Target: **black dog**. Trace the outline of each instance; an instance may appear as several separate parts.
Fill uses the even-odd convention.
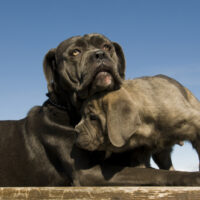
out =
[[[82,185],[82,186],[115,185],[200,185],[200,173],[173,172],[150,169],[143,169],[127,167],[129,164],[124,161],[127,161],[128,153],[124,154],[113,154],[109,159],[105,160],[101,159],[103,152],[91,152],[79,149],[74,144],[75,136],[73,127],[80,121],[79,109],[84,99],[96,92],[104,90],[112,90],[119,87],[124,77],[125,66],[125,62],[122,49],[117,43],[113,43],[103,36],[98,34],[90,34],[71,38],[63,42],[55,49],[50,50],[47,54],[44,60],[44,71],[48,83],[49,99],[41,106],[35,107],[31,109],[26,118],[18,121],[2,121],[0,124],[0,131],[1,135],[0,144],[0,186],[53,186]]]

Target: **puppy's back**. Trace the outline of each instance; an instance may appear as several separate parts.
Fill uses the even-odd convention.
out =
[[[190,91],[175,80],[169,77],[162,75],[156,75],[158,76],[153,76],[138,78],[131,80],[124,81],[123,85],[122,87],[127,91],[138,108],[143,114],[154,116],[156,118],[165,115],[166,112],[168,117],[174,118],[186,112],[188,108],[200,111],[200,104],[199,102]]]
[[[171,99],[178,100],[179,97],[183,99],[183,100],[191,103],[198,107],[199,110],[199,102],[195,96],[186,88],[177,81],[176,80],[171,78],[164,75],[157,75],[155,76],[147,76],[130,80],[128,80],[124,81],[123,86],[127,91],[129,91],[132,96],[135,97],[147,98],[146,100],[150,98],[157,101],[161,100],[167,101],[167,99]],[[195,104],[197,103],[198,105]]]

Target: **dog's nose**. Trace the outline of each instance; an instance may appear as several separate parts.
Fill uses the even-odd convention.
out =
[[[96,59],[100,59],[100,60],[104,58],[105,58],[105,52],[101,50],[100,50],[95,53]]]

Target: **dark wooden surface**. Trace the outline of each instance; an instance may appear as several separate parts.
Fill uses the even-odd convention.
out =
[[[33,200],[42,199],[42,200],[46,199],[57,200],[55,199],[63,200],[67,199],[68,200],[88,200],[92,199],[97,200],[145,200],[145,199],[150,200],[189,200],[187,199],[194,200],[200,200],[200,187],[50,187],[52,188],[46,187],[34,187],[30,188],[28,187],[21,188],[15,187],[17,188],[0,188],[0,200],[8,199],[9,200],[22,200],[29,199]]]

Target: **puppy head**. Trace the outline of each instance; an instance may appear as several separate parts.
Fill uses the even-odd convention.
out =
[[[118,151],[123,150],[123,146],[127,144],[132,136],[137,130],[141,122],[137,110],[137,108],[134,103],[125,89],[122,88],[119,90],[108,93],[102,97],[103,96],[95,96],[92,100],[88,100],[84,105],[81,122],[75,128],[78,133],[77,142],[78,146],[85,149],[92,151],[97,150],[105,150]]]
[[[105,90],[111,90],[118,87],[121,83],[125,76],[125,62],[124,55],[122,49],[118,43],[112,42],[104,36],[100,34],[87,34],[89,35],[79,36],[73,37],[66,40],[59,44],[57,48],[50,50],[46,55],[44,59],[43,67],[45,76],[48,84],[48,88],[49,92],[60,90],[74,93],[83,99],[97,92]]]
[[[102,108],[102,101],[100,95],[101,94],[97,94],[87,100],[83,103],[82,112],[82,118],[80,122],[76,125],[75,129],[77,133],[77,137],[76,144],[80,147],[87,150],[92,151],[102,148],[101,146],[103,145],[105,140],[106,124],[106,118],[104,110]]]

